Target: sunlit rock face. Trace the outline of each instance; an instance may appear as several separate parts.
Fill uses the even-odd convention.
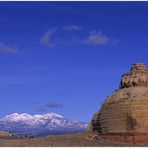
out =
[[[143,86],[148,87],[148,70],[147,72],[146,67],[145,65],[140,63],[141,64],[133,64],[130,72],[123,74],[121,79],[120,88],[120,89],[122,88],[126,88],[140,86],[138,87]]]
[[[90,131],[101,134],[112,133],[148,133],[148,72],[145,65],[140,63],[137,64],[133,64],[131,70],[127,73],[123,75],[122,76],[120,84],[119,89],[115,91],[112,95],[108,96],[102,105],[100,110],[94,115],[88,129]]]

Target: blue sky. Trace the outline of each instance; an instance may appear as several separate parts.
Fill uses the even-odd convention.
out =
[[[114,90],[118,88],[120,80],[122,74],[130,70],[131,63],[142,62],[148,65],[148,16],[148,2],[0,2],[0,97],[1,101],[0,106],[0,117],[13,112],[35,114],[43,114],[49,112],[55,112],[61,114],[67,118],[82,121],[89,122],[94,113],[99,109],[106,96],[111,94]]]

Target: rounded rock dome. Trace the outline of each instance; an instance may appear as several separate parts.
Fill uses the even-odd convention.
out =
[[[111,95],[106,98],[100,109],[94,116],[90,124],[89,129],[93,132],[101,134],[112,133],[148,133],[148,72],[145,65],[140,63],[136,64],[133,64],[130,72],[127,73],[123,75],[122,76],[120,84],[119,89],[117,90]]]

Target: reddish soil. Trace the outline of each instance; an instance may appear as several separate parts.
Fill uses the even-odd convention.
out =
[[[133,133],[135,134],[131,133],[111,133],[107,134],[99,135],[101,138],[106,139],[113,141],[117,141],[133,144],[148,144],[148,133]]]

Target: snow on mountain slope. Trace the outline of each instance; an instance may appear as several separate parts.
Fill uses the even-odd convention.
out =
[[[32,115],[25,113],[22,114],[14,113],[13,114],[7,115],[2,118],[0,118],[0,130],[11,132],[17,134],[21,134],[40,135],[57,134],[66,133],[70,133],[82,131],[86,129],[88,124],[85,123],[72,120],[65,119],[64,117],[58,114],[54,113],[49,113],[42,115]]]

